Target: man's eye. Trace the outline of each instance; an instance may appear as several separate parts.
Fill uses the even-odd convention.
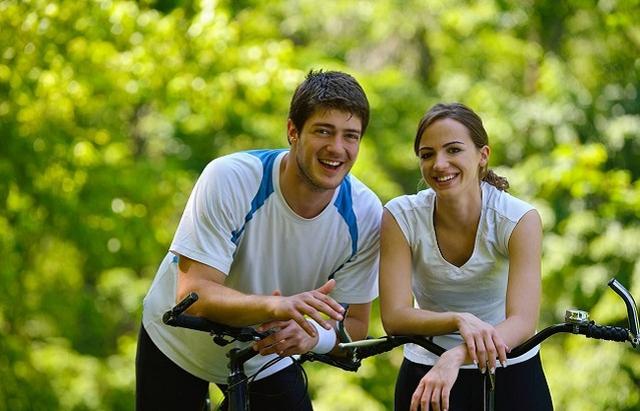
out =
[[[360,135],[358,134],[346,134],[346,138],[352,140],[358,140],[360,139]]]

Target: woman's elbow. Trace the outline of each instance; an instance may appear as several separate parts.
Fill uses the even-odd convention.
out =
[[[401,328],[402,325],[400,319],[401,317],[395,312],[381,312],[381,319],[383,327],[387,335],[398,335],[402,333]]]

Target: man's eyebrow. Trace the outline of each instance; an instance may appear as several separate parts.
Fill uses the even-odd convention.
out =
[[[336,126],[331,123],[316,122],[311,124],[311,126],[320,127],[324,127],[334,129],[336,129]],[[343,131],[358,133],[358,134],[361,134],[361,129],[351,128],[347,128]]]
[[[333,124],[329,123],[317,122],[315,122],[310,125],[314,126],[323,127],[331,128],[335,129],[336,128]]]

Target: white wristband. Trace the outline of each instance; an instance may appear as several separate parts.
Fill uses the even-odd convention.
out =
[[[335,330],[332,328],[328,330],[318,324],[314,319],[308,318],[307,321],[313,325],[316,329],[318,336],[318,341],[311,351],[317,354],[325,354],[331,351],[334,347],[336,343],[337,338]]]

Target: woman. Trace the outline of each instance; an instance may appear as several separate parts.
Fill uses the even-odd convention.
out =
[[[472,410],[482,408],[482,372],[496,373],[496,410],[551,410],[552,406],[537,347],[519,358],[506,360],[507,351],[534,335],[538,318],[541,284],[541,245],[542,233],[540,216],[532,206],[506,193],[508,182],[488,169],[490,151],[487,134],[479,117],[469,107],[456,103],[435,105],[420,121],[414,144],[415,153],[419,157],[422,176],[430,188],[411,195],[394,198],[385,207],[381,233],[380,298],[383,324],[387,333],[436,336],[433,341],[449,349],[440,358],[417,346],[408,344],[396,384],[395,410]]]

